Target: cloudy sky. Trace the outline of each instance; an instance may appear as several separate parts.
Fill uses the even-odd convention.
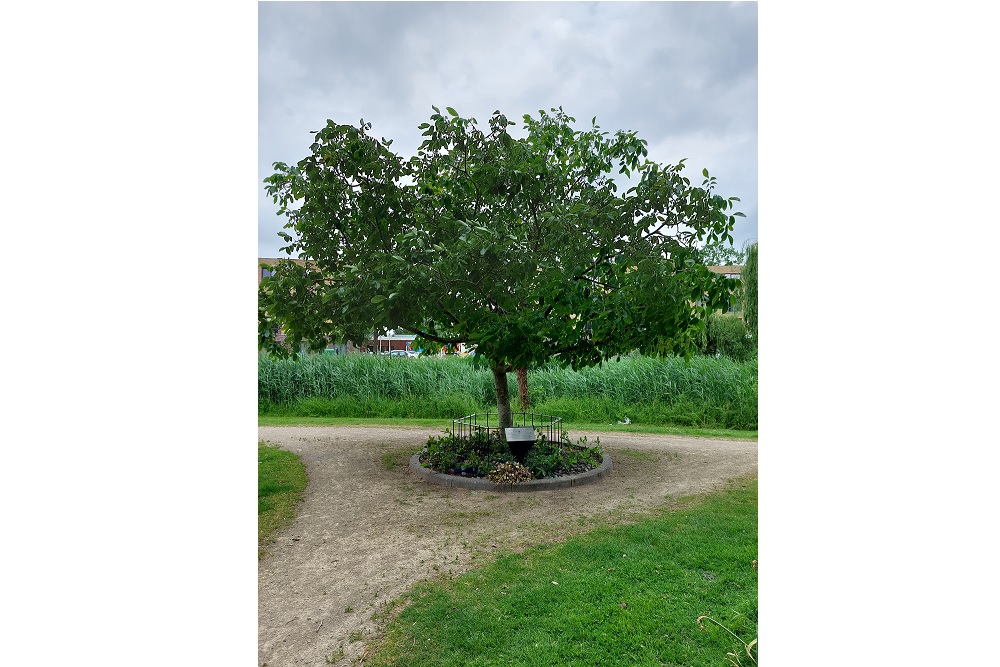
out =
[[[758,28],[756,2],[557,2],[261,2],[258,11],[258,180],[272,174],[272,162],[295,162],[307,155],[311,131],[321,129],[328,119],[349,124],[372,122],[371,134],[393,140],[393,149],[405,158],[414,154],[421,139],[417,126],[432,114],[431,106],[453,106],[462,116],[478,118],[482,127],[495,109],[514,119],[560,106],[583,127],[595,116],[604,131],[633,130],[648,141],[650,158],[665,164],[687,158],[687,177],[699,182],[702,167],[718,178],[718,193],[742,199],[734,235],[736,246],[757,237]],[[258,257],[277,257],[282,244],[276,233],[285,222],[260,185],[258,209]]]
[[[761,549],[771,564],[760,615],[777,620],[770,662],[791,666],[828,639],[820,632],[864,608],[894,610],[856,628],[852,638],[877,665],[898,662],[899,648],[885,636],[909,636],[915,627],[995,616],[996,582],[955,587],[951,569],[927,565],[959,562],[975,573],[992,571],[995,494],[996,388],[1000,357],[989,344],[997,274],[995,262],[977,259],[1000,247],[1000,229],[991,196],[1000,181],[1000,112],[995,93],[1000,47],[991,3],[812,2],[761,0],[758,78],[757,6],[722,3],[403,5],[204,3],[8,3],[0,29],[4,82],[3,134],[6,349],[3,371],[14,389],[5,398],[5,469],[44,470],[45,476],[9,475],[11,498],[38,497],[30,513],[12,513],[10,533],[25,537],[33,548],[8,550],[21,577],[3,592],[22,613],[14,622],[13,664],[27,663],[54,635],[43,619],[56,595],[78,622],[60,625],[57,640],[69,650],[92,646],[122,665],[157,641],[159,664],[189,662],[192,651],[219,665],[256,659],[256,567],[245,546],[255,523],[242,502],[256,473],[256,282],[248,270],[248,254],[275,255],[277,216],[267,212],[260,183],[272,161],[300,159],[327,117],[352,124],[363,117],[404,153],[416,147],[416,128],[435,103],[484,120],[496,108],[513,117],[559,104],[582,121],[596,115],[604,128],[637,130],[664,163],[688,156],[693,174],[706,165],[745,206],[737,241],[757,235],[757,84],[760,80],[760,187],[767,217],[760,278],[761,319]],[[924,642],[917,664],[981,664],[983,642]],[[144,474],[108,479],[108,461],[125,462]],[[120,630],[113,646],[95,645],[109,617]],[[206,513],[204,495],[175,493],[179,482],[213,490]],[[175,453],[178,442],[198,449],[198,466]],[[100,442],[100,460],[78,444],[82,436]],[[257,208],[258,244],[245,225]],[[213,544],[191,558],[191,542]],[[185,641],[162,643],[164,629]],[[930,534],[915,552],[911,536]],[[189,540],[161,528],[177,524]],[[67,541],[80,547],[63,559]]]

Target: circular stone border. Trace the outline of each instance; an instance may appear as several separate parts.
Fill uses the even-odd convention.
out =
[[[612,462],[609,454],[604,453],[602,464],[598,467],[581,473],[545,479],[536,479],[514,485],[501,485],[484,478],[471,478],[435,472],[421,465],[418,452],[411,457],[409,467],[412,472],[429,483],[451,488],[465,488],[479,491],[514,492],[543,491],[574,487],[596,482],[608,475],[612,469]]]

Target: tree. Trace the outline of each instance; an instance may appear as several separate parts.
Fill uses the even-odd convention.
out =
[[[391,326],[440,345],[468,344],[488,361],[494,377],[500,426],[512,424],[506,373],[554,359],[578,368],[634,350],[655,354],[689,353],[705,315],[726,304],[732,286],[696,260],[695,246],[731,238],[735,199],[714,195],[715,181],[705,169],[701,186],[694,186],[681,174],[685,164],[662,165],[647,159],[646,143],[631,132],[603,133],[594,120],[586,131],[575,130],[562,108],[523,117],[525,137],[516,139],[507,132],[513,123],[497,110],[490,119],[488,134],[449,107],[444,114],[435,106],[429,122],[419,125],[425,138],[416,155],[406,160],[390,151],[391,140],[373,138],[363,118],[358,127],[330,122],[316,134],[308,156],[292,166],[276,162],[266,188],[287,218],[284,253],[301,255],[305,266],[283,259],[273,267],[274,275],[261,281],[259,295],[260,346],[284,355],[304,343],[317,350],[333,339],[361,340],[374,329]],[[612,176],[614,169],[638,182],[621,195]],[[279,345],[271,333],[276,324],[286,332],[287,342]]]
[[[734,247],[731,242],[727,244],[721,242],[705,244],[698,252],[699,259],[705,264],[709,266],[740,266],[744,264],[746,257],[745,250],[741,250]]]
[[[757,294],[758,278],[758,245],[756,242],[747,247],[745,265],[742,272],[742,280],[744,311],[744,320],[755,345],[758,339],[758,298]]]
[[[528,389],[527,376],[527,368],[520,367],[515,369],[519,398],[519,402],[523,411],[530,411],[530,397]]]

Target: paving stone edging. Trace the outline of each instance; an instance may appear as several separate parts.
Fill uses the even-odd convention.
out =
[[[552,490],[579,486],[596,482],[608,475],[613,470],[610,455],[604,452],[602,464],[597,468],[578,474],[546,479],[532,480],[515,485],[500,485],[483,478],[471,478],[435,472],[421,465],[419,461],[419,453],[411,457],[409,467],[412,472],[429,483],[452,488],[463,488],[481,491],[506,492],[522,492]]]

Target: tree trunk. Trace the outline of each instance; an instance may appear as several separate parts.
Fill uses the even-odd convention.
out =
[[[519,400],[522,411],[527,412],[531,410],[527,379],[527,368],[518,368],[516,369]]]
[[[491,361],[491,369],[493,373],[495,389],[497,397],[498,419],[501,430],[501,436],[505,438],[504,432],[502,429],[511,427],[513,425],[509,394],[507,382],[507,373],[509,369],[505,364]]]

